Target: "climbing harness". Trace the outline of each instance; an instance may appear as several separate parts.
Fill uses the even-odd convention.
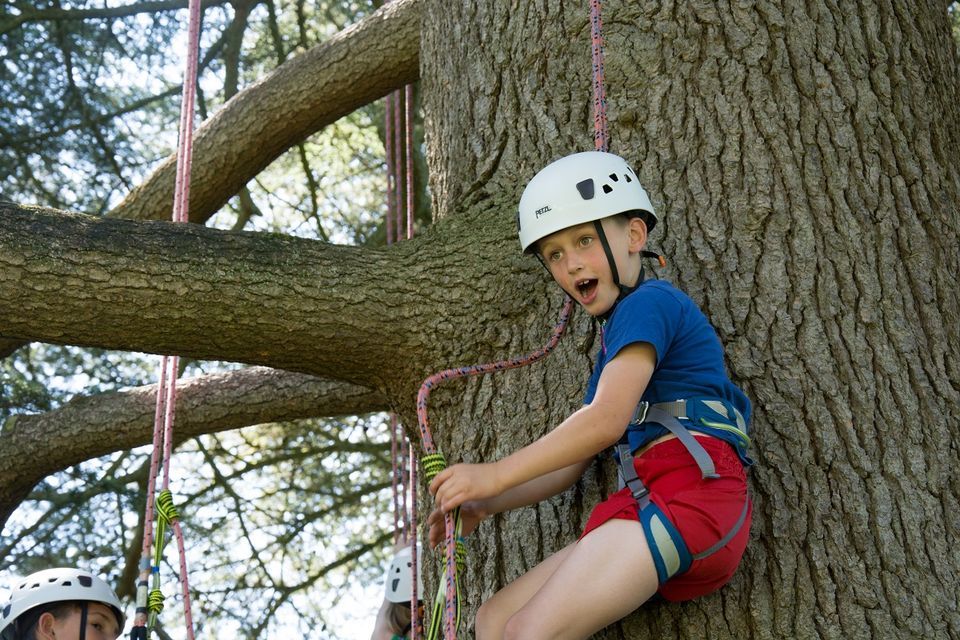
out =
[[[713,460],[692,433],[696,431],[710,434],[719,431],[735,435],[744,451],[750,444],[746,422],[742,414],[729,402],[714,398],[691,398],[682,400],[652,404],[645,402],[639,403],[623,437],[614,448],[621,485],[628,488],[638,507],[638,516],[654,560],[660,584],[689,569],[693,561],[705,558],[720,550],[733,539],[743,526],[749,511],[749,496],[745,500],[741,514],[729,531],[710,547],[695,554],[691,554],[682,536],[662,511],[650,498],[649,490],[637,475],[633,462],[635,451],[646,444],[642,431],[645,425],[660,425],[676,437],[693,458],[705,480],[718,478]]]
[[[160,569],[167,526],[172,529],[177,543],[185,622],[188,640],[194,639],[184,543],[178,512],[169,489],[170,471],[169,466],[173,451],[173,431],[176,401],[176,384],[180,359],[176,356],[163,356],[157,390],[153,444],[148,484],[142,553],[137,588],[137,606],[131,640],[145,640],[163,608],[163,595],[160,589]],[[173,214],[173,222],[187,223],[191,164],[201,9],[201,0],[189,0],[188,53],[183,86],[179,129],[180,137],[178,148]],[[162,448],[164,482],[156,499],[157,529],[152,564],[150,549],[154,541],[152,536],[154,507],[153,502]],[[152,590],[147,591],[152,575]]]

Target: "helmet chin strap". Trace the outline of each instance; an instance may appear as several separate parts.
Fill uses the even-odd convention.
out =
[[[613,282],[619,291],[618,296],[614,305],[631,293],[644,281],[644,268],[641,264],[641,269],[636,283],[632,286],[627,286],[621,283],[617,266],[611,249],[600,220],[595,220],[594,225],[600,241],[608,261],[612,276]],[[609,315],[613,308],[610,309],[605,316]]]
[[[81,615],[79,635],[79,640],[85,640],[86,636],[86,632],[88,613],[88,602],[82,602],[80,606],[81,606]]]

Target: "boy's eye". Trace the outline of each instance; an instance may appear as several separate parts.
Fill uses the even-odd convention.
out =
[[[578,242],[581,247],[585,247],[589,246],[592,242],[593,238],[590,236],[584,236],[580,238]]]
[[[549,253],[547,257],[548,261],[552,262],[556,262],[559,261],[562,255],[560,251],[554,251]]]

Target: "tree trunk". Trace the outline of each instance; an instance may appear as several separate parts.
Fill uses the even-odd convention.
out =
[[[611,148],[632,162],[663,218],[652,240],[672,262],[662,273],[701,303],[726,346],[731,374],[754,401],[754,529],[745,560],[734,580],[718,593],[689,604],[650,603],[597,638],[691,637],[812,638],[960,637],[956,587],[960,570],[957,466],[960,401],[957,205],[960,199],[957,62],[943,6],[902,3],[658,3],[611,0],[604,4]],[[413,433],[415,389],[426,375],[443,368],[524,353],[546,342],[562,298],[535,260],[520,256],[513,220],[522,186],[542,164],[571,151],[592,149],[588,2],[568,0],[523,3],[423,0],[420,65],[436,227],[414,240],[376,251],[336,248],[301,240],[111,220],[95,221],[40,210],[31,224],[15,206],[0,210],[0,336],[180,353],[278,366],[355,383],[382,393]],[[554,355],[529,368],[442,386],[433,393],[430,416],[438,441],[451,462],[496,460],[540,436],[579,405],[595,344],[591,322],[580,312]],[[469,630],[478,602],[576,537],[592,505],[609,489],[614,473],[603,461],[574,489],[544,504],[495,517],[471,536],[465,621]],[[151,283],[178,302],[175,310],[163,309]],[[216,206],[239,185],[222,180]]]
[[[956,593],[960,570],[957,462],[960,403],[957,273],[958,143],[953,123],[958,121],[957,63],[943,6],[906,3],[637,3],[612,1],[604,4],[611,149],[631,160],[664,220],[652,238],[672,263],[662,274],[696,298],[713,321],[726,347],[731,374],[754,401],[755,467],[750,477],[756,508],[750,546],[737,576],[719,593],[690,604],[650,604],[597,638],[691,637],[826,638],[959,637],[960,621]],[[588,2],[483,3],[434,1],[425,6],[420,66],[437,217],[470,210],[484,226],[502,230],[502,256],[486,256],[516,265],[513,217],[522,186],[543,163],[572,151],[592,149],[589,14]],[[588,366],[590,323],[580,320],[559,356],[522,372],[469,383],[437,404],[439,441],[470,461],[497,459],[536,438],[578,404]],[[470,542],[468,622],[481,600],[575,538],[589,511],[614,474],[607,467],[556,500],[484,523]],[[541,300],[560,296],[533,265],[518,282],[514,304],[533,299],[527,324],[510,330],[529,333],[550,319]]]

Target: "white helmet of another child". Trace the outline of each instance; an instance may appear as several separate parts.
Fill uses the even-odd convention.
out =
[[[577,153],[559,159],[543,168],[527,185],[520,200],[518,215],[519,236],[523,252],[531,250],[537,241],[557,231],[576,225],[594,221],[620,213],[643,215],[651,232],[658,220],[648,195],[626,161],[617,155],[605,152],[594,151]]]
[[[396,554],[385,576],[385,584],[386,598],[389,602],[398,603],[410,602],[412,594],[412,552],[410,546],[404,546]],[[422,600],[423,586],[420,568],[420,561],[421,555],[417,553],[417,584],[418,600]]]
[[[110,586],[101,579],[91,573],[73,568],[55,568],[37,572],[15,583],[9,600],[0,610],[0,640],[15,640],[15,622],[21,615],[38,606],[60,602],[76,601],[99,602],[111,608],[117,618],[119,629],[123,629],[125,619],[120,601]]]

